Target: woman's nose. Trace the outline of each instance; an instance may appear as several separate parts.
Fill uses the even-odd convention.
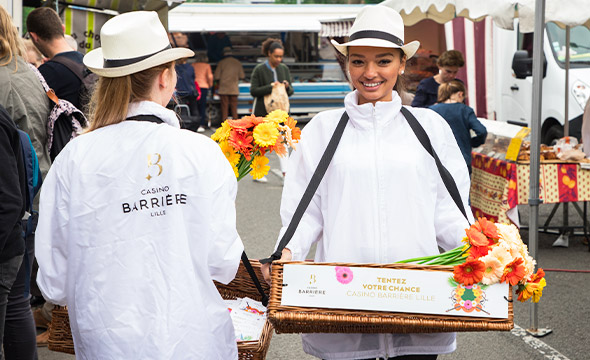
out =
[[[368,79],[375,77],[377,73],[375,64],[369,63],[366,66],[364,73],[365,77],[370,78]]]

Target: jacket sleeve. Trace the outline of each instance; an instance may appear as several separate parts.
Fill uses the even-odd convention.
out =
[[[288,86],[287,92],[288,96],[292,96],[294,92],[293,84],[293,80],[291,76],[289,68],[285,65],[283,63],[286,74],[287,81],[289,82],[289,88]]]
[[[0,123],[0,162],[2,166],[0,173],[0,253],[13,233],[15,226],[18,222],[22,213],[23,205],[17,161],[20,160],[14,152],[12,145],[19,141],[18,135],[15,128],[12,132],[4,123]]]
[[[468,202],[469,198],[470,182],[467,166],[450,127],[442,117],[436,113],[432,111],[432,116],[438,118],[439,127],[438,134],[429,134],[433,139],[436,135],[439,144],[436,148],[437,153],[442,163],[453,177],[458,188],[462,203],[471,224],[473,221],[473,216]],[[462,239],[465,235],[465,231],[469,224],[458,208],[441,179],[437,174],[438,181],[437,190],[437,200],[435,210],[435,226],[437,237],[438,245],[445,250],[450,250],[460,245]]]
[[[424,80],[423,80],[418,84],[414,98],[412,101],[411,106],[414,107],[426,107],[426,103],[425,105],[427,95],[424,86]]]
[[[210,228],[206,231],[210,236],[207,255],[209,272],[212,279],[226,284],[233,280],[236,274],[244,247],[236,229],[236,213],[235,202],[237,191],[237,182],[233,170],[217,145],[212,143],[214,147],[211,156],[213,166],[211,170],[211,177],[217,180],[212,192],[210,200],[210,206],[208,210],[209,220],[207,224]],[[199,253],[203,250],[199,246],[192,249],[196,253],[194,258],[200,258]]]
[[[63,168],[63,158],[58,157],[49,171],[41,190],[39,220],[36,232],[35,255],[39,265],[39,269],[37,277],[37,283],[45,299],[55,304],[63,306],[67,305],[67,294],[68,254],[68,234],[69,210],[68,206],[69,200],[69,193],[61,176]]]
[[[251,77],[250,94],[254,97],[261,97],[265,95],[271,94],[272,90],[272,84],[268,83],[269,84],[264,84],[264,77],[263,70],[259,64],[254,70]]]
[[[477,136],[471,138],[471,147],[477,147],[483,144],[487,137],[487,130],[483,124],[478,120],[472,108],[466,106],[464,110],[465,114],[464,115],[468,120],[469,129],[473,130]]]
[[[313,143],[312,136],[309,132],[310,128],[304,128],[302,136],[296,150],[293,150],[289,158],[288,169],[289,176],[286,177],[282,195],[280,212],[282,221],[282,225],[277,242],[274,249],[276,250],[280,242],[290,223],[294,213],[310,181],[317,164],[312,161],[310,154],[306,149]],[[320,206],[321,200],[317,190],[304,214],[292,238],[286,247],[292,252],[292,259],[295,261],[304,261],[312,245],[319,240],[323,229],[323,219]]]

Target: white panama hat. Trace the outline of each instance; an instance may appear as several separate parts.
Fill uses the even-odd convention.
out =
[[[186,48],[172,48],[166,31],[159,19],[156,12],[150,11],[134,11],[116,16],[106,22],[101,29],[100,35],[102,47],[91,51],[84,56],[83,62],[90,70],[100,76],[109,77],[119,77],[139,72],[177,59],[195,56],[194,52]]]
[[[348,46],[363,46],[393,48],[400,48],[406,55],[408,59],[414,55],[420,45],[419,41],[413,41],[404,45],[404,26],[403,21],[398,12],[388,6],[378,5],[368,5],[361,9],[349,31],[349,41],[345,43],[341,44],[333,40],[331,42],[340,53],[347,56]]]

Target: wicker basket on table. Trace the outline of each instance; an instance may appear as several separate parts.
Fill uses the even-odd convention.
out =
[[[277,333],[421,333],[444,332],[477,331],[508,331],[514,327],[513,321],[514,317],[512,299],[512,292],[510,287],[508,302],[508,319],[439,315],[358,310],[349,310],[285,306],[281,305],[283,277],[283,267],[286,262],[274,262],[272,268],[272,284],[268,310],[269,318]],[[288,264],[360,267],[414,270],[443,271],[452,274],[453,266],[446,266],[413,265],[407,264],[369,264],[287,262]]]
[[[52,320],[49,331],[48,349],[54,351],[62,352],[70,354],[75,354],[67,309],[66,307],[56,307],[53,312]],[[238,297],[248,297],[260,301],[261,297],[254,284],[250,276],[242,263],[240,263],[235,279],[227,285],[216,282],[214,282],[219,292],[224,299],[234,299]],[[260,338],[258,341],[238,341],[238,351],[240,360],[260,360],[265,359],[270,343],[272,337],[273,327],[267,319]],[[249,260],[261,282],[263,288],[268,294],[269,286],[263,280],[260,268],[260,263],[255,260]]]

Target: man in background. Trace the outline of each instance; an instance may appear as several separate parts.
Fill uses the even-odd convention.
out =
[[[218,93],[220,97],[222,121],[226,120],[228,117],[228,109],[233,119],[237,119],[237,100],[239,93],[239,88],[238,84],[240,79],[244,79],[245,76],[243,67],[239,60],[238,60],[232,56],[232,49],[229,47],[224,47],[223,52],[224,58],[218,63],[214,75],[214,80],[218,80],[219,84]]]
[[[79,109],[83,111],[83,99],[80,98],[82,83],[81,79],[76,75],[74,71],[64,64],[63,60],[79,64],[83,67],[83,54],[73,49],[67,41],[64,34],[64,28],[58,14],[52,8],[44,7],[33,10],[28,16],[26,22],[27,28],[32,40],[35,45],[41,52],[49,60],[39,67],[39,70],[45,79],[47,83],[55,92],[58,98],[66,100],[70,102]]]

